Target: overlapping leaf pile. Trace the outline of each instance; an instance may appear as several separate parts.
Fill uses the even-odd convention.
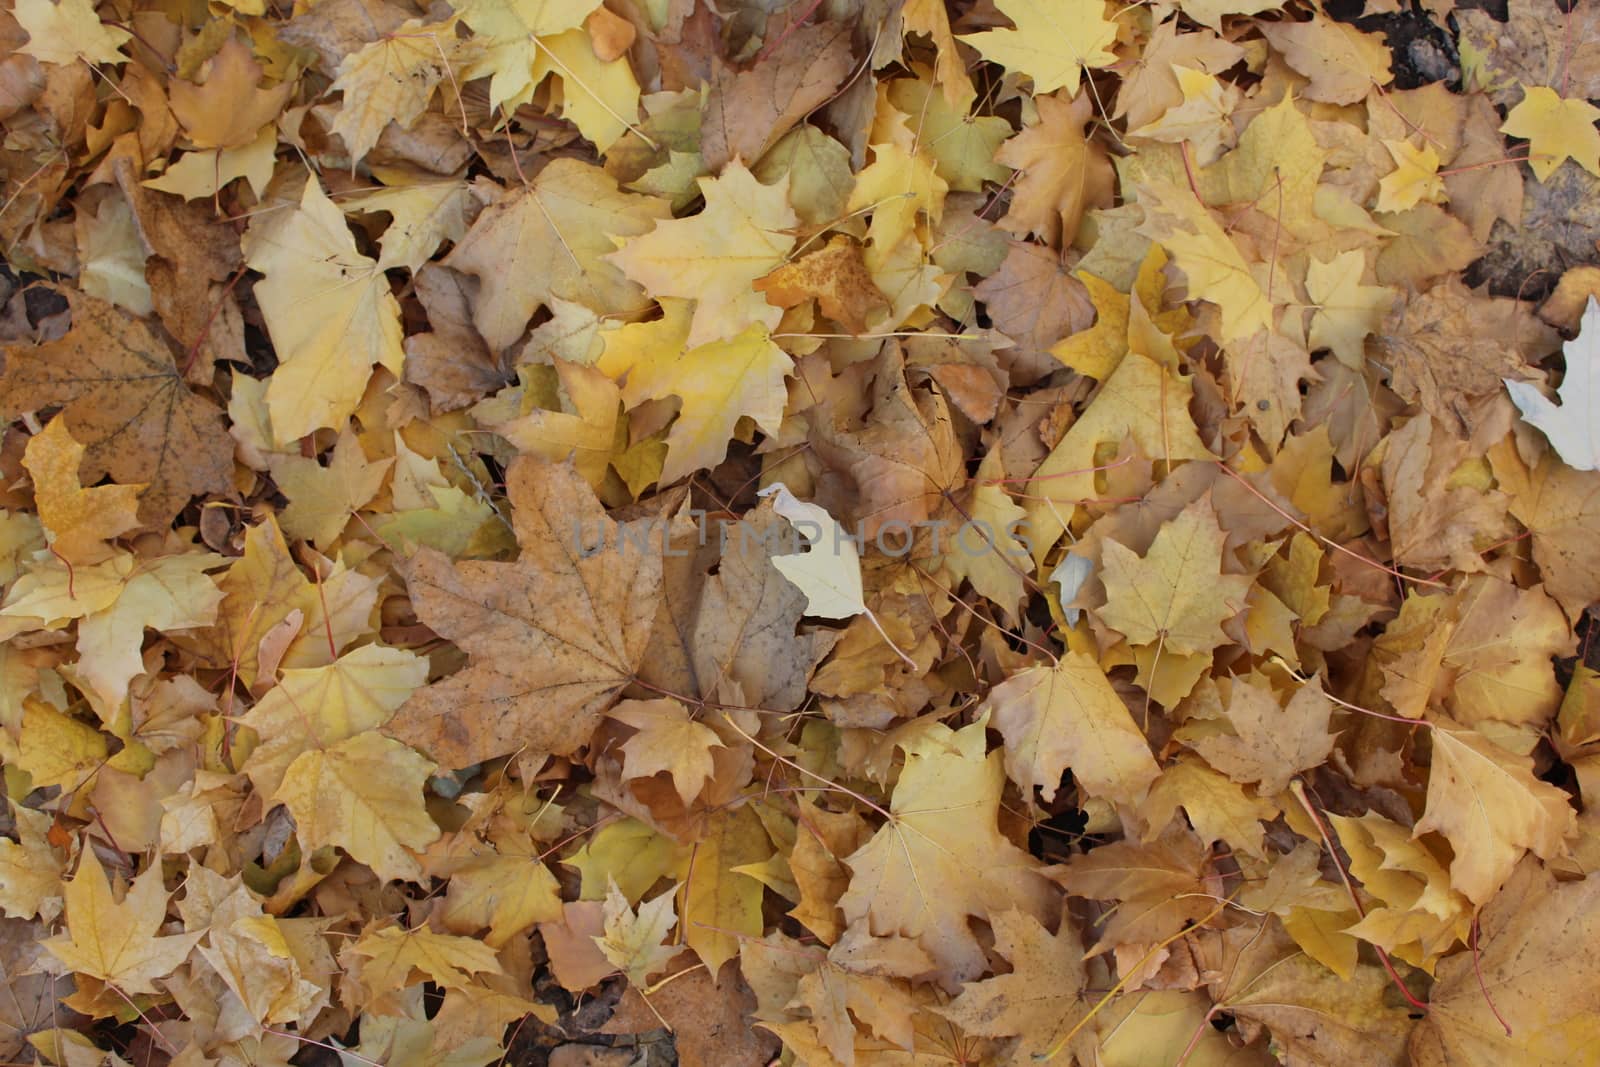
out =
[[[1284,7],[1271,0],[803,0],[442,0],[4,1],[0,65],[6,344],[0,382],[0,756],[8,805],[0,848],[0,1055],[60,1063],[277,1064],[328,1055],[391,1067],[540,1062],[548,1045],[672,1027],[679,1061],[703,1064],[1557,1064],[1592,1063],[1599,1038],[1600,677],[1583,657],[1600,587],[1595,377],[1600,374],[1600,215],[1600,7],[1511,0],[1509,10]]]

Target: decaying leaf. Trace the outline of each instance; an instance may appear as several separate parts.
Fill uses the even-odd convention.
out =
[[[390,735],[420,747],[446,766],[465,767],[491,757],[528,749],[540,753],[570,754],[586,743],[604,710],[633,678],[645,649],[660,592],[661,550],[649,521],[630,529],[606,519],[587,483],[569,467],[524,458],[507,473],[521,555],[516,563],[452,562],[433,549],[422,549],[409,566],[407,581],[419,617],[475,657],[473,667],[415,693],[384,727]]]

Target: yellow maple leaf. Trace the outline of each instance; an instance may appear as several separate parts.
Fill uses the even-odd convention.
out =
[[[79,470],[85,450],[70,434],[65,416],[57,416],[39,433],[28,440],[22,462],[33,480],[35,503],[50,546],[63,560],[76,565],[97,563],[109,557],[115,550],[104,542],[139,526],[138,499],[144,485],[112,485],[85,489],[79,481]]]
[[[688,847],[637,819],[624,818],[602,827],[588,838],[580,849],[562,862],[580,873],[579,900],[600,901],[606,899],[609,885],[616,884],[627,901],[639,901],[661,879],[681,870],[688,857]]]
[[[262,662],[261,641],[275,628],[298,614],[300,625],[281,658],[282,667],[312,667],[332,662],[342,649],[368,630],[381,579],[356,572],[337,561],[314,583],[297,566],[274,518],[270,516],[246,533],[244,552],[217,582],[224,594],[215,627],[195,635],[192,642],[205,651],[216,664],[235,670],[247,686],[256,684]]]
[[[1008,176],[1008,167],[996,158],[996,150],[1013,131],[1010,123],[995,115],[972,115],[968,107],[953,108],[938,87],[935,74],[923,63],[910,64],[916,78],[898,78],[880,84],[877,111],[869,143],[876,144],[896,141],[915,153],[919,148],[933,157],[937,173],[956,191],[980,192],[986,182],[1004,182]]]
[[[1160,773],[1146,739],[1100,667],[1090,656],[1068,651],[1052,666],[1030,667],[1011,676],[991,691],[985,704],[993,709],[994,726],[1005,739],[1006,770],[1028,798],[1037,786],[1046,804],[1054,798],[1063,771],[1070,768],[1084,796],[1105,798],[1119,804],[1137,805]]]
[[[675,357],[667,350],[659,350],[650,361],[631,370],[623,396],[631,407],[644,400],[677,396],[681,401],[680,411],[667,436],[667,456],[659,479],[665,486],[697,470],[713,468],[723,461],[740,417],[749,417],[770,437],[778,434],[787,397],[784,381],[792,369],[792,358],[770,339],[766,327],[756,324],[729,338],[698,345]]]
[[[295,821],[297,836],[305,850],[337,845],[384,880],[420,878],[422,869],[410,851],[422,850],[441,834],[424,805],[423,786],[437,765],[397,741],[368,730],[323,749],[304,751],[290,763],[271,799],[286,806]]]
[[[345,213],[386,212],[393,218],[380,239],[381,253],[378,264],[384,269],[401,266],[415,273],[428,261],[445,241],[460,241],[467,231],[469,215],[476,203],[469,186],[463,180],[404,182],[399,175],[379,171],[395,183],[388,187],[342,201]]]
[[[596,369],[558,359],[555,367],[561,388],[573,411],[538,409],[503,423],[486,422],[522,452],[537,455],[556,463],[571,458],[575,467],[597,491],[603,486],[612,457],[626,444],[626,427],[618,422],[621,392],[612,380]]]
[[[265,72],[248,45],[230,36],[209,61],[201,84],[174,78],[169,84],[171,107],[195,146],[202,149],[239,148],[255,141],[260,130],[278,116],[295,87],[291,80],[269,88],[259,87]]]
[[[92,726],[58,710],[41,700],[25,696],[14,765],[28,775],[31,788],[58,787],[66,794],[85,786],[106,764],[109,750],[108,738]]]
[[[1230,116],[1241,95],[1238,89],[1206,72],[1172,63],[1172,70],[1183,99],[1150,123],[1129,131],[1129,136],[1173,143],[1190,143],[1195,147],[1197,160],[1203,164],[1211,164],[1233,143],[1235,132]]]
[[[562,916],[561,885],[536,854],[508,850],[503,853],[475,857],[462,867],[453,870],[444,902],[443,920],[447,928],[456,934],[472,934],[484,929],[483,942],[496,950],[535,924],[556,921]]]
[[[1012,20],[1016,28],[991,30],[963,35],[959,38],[977,49],[984,58],[1032,78],[1036,95],[1062,88],[1076,96],[1084,69],[1108,67],[1118,58],[1108,49],[1117,37],[1117,22],[1106,18],[1104,0],[997,0],[997,8]]]
[[[1534,777],[1530,759],[1505,750],[1481,734],[1442,717],[1434,720],[1432,759],[1425,811],[1414,827],[1415,835],[1438,830],[1450,843],[1455,854],[1450,866],[1450,884],[1477,905],[1492,899],[1527,850],[1549,860],[1565,854],[1564,840],[1574,827],[1576,815],[1565,792]]]
[[[715,768],[710,749],[724,746],[722,739],[709,727],[690,718],[688,711],[680,702],[669,698],[648,701],[626,700],[607,713],[609,717],[629,725],[639,731],[622,744],[624,779],[647,777],[664,772],[670,776],[681,800],[687,807],[699,793]]]
[[[47,922],[55,920],[63,905],[62,890],[63,859],[47,838],[54,821],[51,814],[12,803],[10,810],[18,840],[0,839],[0,910],[10,919],[30,919],[37,915]]]
[[[1130,436],[1145,455],[1169,461],[1212,457],[1200,440],[1187,406],[1192,389],[1187,379],[1171,377],[1160,364],[1140,354],[1130,353],[1121,360],[1082,414],[1032,476],[1027,504],[1028,526],[1034,558],[1039,561],[1066,529],[1074,508],[1096,496],[1096,454],[1102,446],[1114,447]]]
[[[592,36],[580,28],[555,35],[531,38],[536,48],[529,92],[551,74],[561,80],[560,110],[601,153],[607,151],[632,128],[637,117],[640,88],[626,55],[606,60],[598,56]]]
[[[18,49],[23,54],[31,55],[45,63],[68,65],[80,59],[91,64],[116,64],[126,62],[128,58],[121,51],[121,46],[131,39],[132,34],[122,28],[103,25],[90,0],[17,0],[14,10],[15,19],[29,35],[29,40]]]
[[[1358,817],[1329,815],[1349,859],[1350,873],[1360,880],[1361,887],[1381,902],[1381,907],[1368,906],[1365,915],[1345,932],[1374,944],[1430,972],[1440,956],[1469,936],[1473,908],[1463,895],[1451,887],[1446,865],[1424,839],[1415,838],[1406,828],[1373,811]]]
[[[109,721],[128,693],[129,682],[146,671],[142,653],[146,628],[168,633],[208,626],[214,623],[223,594],[207,572],[225,563],[224,557],[205,552],[190,552],[144,561],[130,576],[113,603],[87,615],[79,622],[77,646],[80,658],[75,670],[81,685],[97,699],[97,707]]]
[[[1140,202],[1146,205],[1147,221],[1139,230],[1165,246],[1186,276],[1190,299],[1204,299],[1218,305],[1222,313],[1220,341],[1225,342],[1247,337],[1272,326],[1274,307],[1287,299],[1287,287],[1279,285],[1279,293],[1268,295],[1266,264],[1248,262],[1231,236],[1191,191],[1161,180],[1140,186]]]
[[[316,459],[293,455],[271,455],[267,463],[277,486],[290,501],[279,517],[282,527],[290,536],[307,540],[326,550],[336,540],[355,512],[372,500],[382,486],[393,459],[369,462],[355,434],[346,426],[332,449],[326,467]]]
[[[609,884],[604,905],[604,934],[592,938],[606,958],[636,986],[646,988],[651,975],[659,973],[679,951],[677,946],[663,944],[677,920],[673,905],[677,887],[664,891],[634,911],[614,881]]]
[[[866,260],[869,270],[878,271],[896,248],[912,233],[919,215],[935,223],[941,216],[949,185],[937,172],[930,158],[920,153],[914,155],[905,145],[892,143],[872,145],[873,162],[857,174],[845,209],[850,212],[871,209]]]
[[[350,153],[352,167],[368,153],[391,120],[402,128],[410,126],[429,104],[437,86],[447,78],[451,63],[464,63],[469,45],[458,39],[455,31],[456,19],[426,24],[420,19],[412,19],[344,58],[330,91],[343,93],[344,102],[331,127],[344,141]]]
[[[156,863],[134,879],[122,900],[116,900],[94,847],[85,846],[76,875],[64,885],[68,933],[43,941],[43,947],[76,973],[110,982],[125,994],[158,993],[155,982],[179,967],[206,931],[164,936],[157,933],[165,920],[167,891],[163,882],[162,864]]]
[[[936,50],[934,73],[949,106],[954,110],[966,112],[977,95],[964,61],[958,50],[949,20],[949,15],[943,0],[907,0],[901,11],[903,32],[925,34],[932,40]]]
[[[504,971],[493,949],[478,939],[437,933],[424,927],[409,930],[399,926],[391,925],[364,931],[351,947],[352,952],[363,958],[359,974],[360,982],[372,998],[399,991],[425,980],[447,989],[462,989],[474,986],[474,974],[501,975]]]
[[[325,194],[314,175],[307,180],[298,208],[256,215],[243,241],[247,264],[267,276],[254,288],[280,361],[269,382],[266,397],[274,439],[281,447],[323,427],[341,428],[359,404],[375,363],[400,377],[404,361],[399,306],[378,263],[359,252],[342,213]]]
[[[1507,115],[1500,132],[1529,140],[1529,164],[1538,180],[1543,182],[1568,158],[1592,174],[1600,177],[1600,131],[1595,124],[1600,118],[1600,110],[1581,98],[1564,98],[1550,87],[1523,85],[1525,96]]]
[[[890,821],[845,861],[852,872],[850,886],[838,901],[847,922],[878,935],[893,934],[915,940],[930,956],[942,981],[962,981],[984,973],[989,966],[970,926],[970,918],[986,919],[1003,910],[1021,910],[1042,922],[1051,917],[1056,898],[1034,858],[1002,835],[996,822],[1006,776],[1000,752],[986,753],[987,714],[957,732],[937,722],[902,742],[906,760],[891,798]]]
[[[328,1004],[328,991],[321,980],[334,963],[320,934],[329,922],[324,919],[281,919],[264,913],[264,908],[236,874],[230,881],[204,867],[190,872],[181,909],[189,926],[201,925],[199,898],[210,911],[203,919],[208,934],[198,950],[256,1020],[262,1023],[290,1022],[315,1013]]]
[[[689,218],[659,222],[652,231],[627,241],[619,251],[603,257],[656,296],[682,297],[696,300],[686,343],[691,347],[735,337],[757,323],[773,329],[783,314],[752,289],[752,282],[779,266],[796,241],[788,231],[799,221],[788,201],[788,176],[771,186],[761,184],[741,161],[733,161],[717,177],[698,180],[706,204],[703,211]]]
[[[557,297],[579,303],[600,314],[635,318],[650,305],[642,290],[606,257],[617,248],[612,239],[642,235],[671,213],[668,201],[621,191],[616,181],[599,168],[569,157],[552,160],[528,185],[489,204],[445,260],[445,265],[481,279],[482,287],[473,307],[473,321],[492,350],[508,349],[522,334],[534,312]]]
[[[184,152],[157,177],[142,182],[145,187],[181,196],[187,200],[213,196],[236,178],[243,177],[257,197],[263,197],[272,176],[277,145],[277,128],[272,125],[263,126],[255,139],[244,146]]]
[[[1108,539],[1104,545],[1102,578],[1107,589],[1107,603],[1100,613],[1105,622],[1137,645],[1160,644],[1164,648],[1182,655],[1206,653],[1228,640],[1219,623],[1242,610],[1251,579],[1244,575],[1220,573],[1224,539],[1208,496],[1194,501],[1160,530],[1143,558],[1118,542]]]
[[[562,83],[556,101],[565,116],[604,153],[629,129],[636,115],[640,89],[626,55],[600,55],[593,37],[582,27],[599,5],[596,0],[567,3],[560,0],[471,0],[458,6],[458,14],[482,42],[461,71],[463,81],[491,74],[489,106],[511,109],[530,102],[536,89],[553,73]]]
[[[955,583],[966,579],[979,594],[995,602],[1007,618],[1014,618],[1025,593],[1026,576],[1036,568],[1025,546],[1015,533],[1028,513],[1014,502],[1005,489],[1002,450],[995,446],[985,456],[971,484],[963,506],[966,523],[947,538],[942,567]]]
[[[953,1001],[935,1009],[969,1034],[990,1037],[1015,1037],[1019,1040],[1013,1063],[1050,1059],[1060,1041],[1077,1032],[1071,1047],[1080,1063],[1092,1056],[1097,1044],[1095,1029],[1084,1026],[1097,999],[1087,995],[1083,939],[1069,916],[1063,916],[1055,935],[1036,917],[1018,909],[998,912],[991,919],[995,934],[995,950],[1012,965],[1008,973],[967,984]]]
[[[1361,250],[1347,250],[1325,262],[1313,255],[1307,266],[1306,285],[1308,294],[1315,305],[1311,321],[1308,343],[1311,348],[1329,348],[1345,366],[1358,370],[1364,365],[1363,340],[1367,335],[1378,331],[1397,297],[1396,291],[1386,286],[1372,286],[1361,284],[1366,267],[1366,256]]]
[[[1265,846],[1265,824],[1280,815],[1279,807],[1265,797],[1247,793],[1239,784],[1193,755],[1185,754],[1161,771],[1138,814],[1149,822],[1145,840],[1149,841],[1170,828],[1177,808],[1182,807],[1195,834],[1206,844],[1222,841],[1238,854],[1264,858],[1270,855]]]
[[[1447,198],[1443,180],[1438,173],[1440,158],[1432,145],[1425,145],[1419,149],[1406,140],[1384,140],[1384,144],[1396,164],[1396,169],[1383,177],[1379,184],[1379,195],[1375,208],[1379,212],[1395,212],[1407,210],[1424,201],[1439,203]]]
[[[764,928],[762,908],[764,885],[747,871],[768,861],[775,852],[763,823],[750,803],[721,808],[709,817],[703,837],[692,845],[685,867],[676,874],[683,879],[678,891],[678,912],[682,917],[682,939],[700,958],[715,976],[726,961],[738,955],[742,941],[758,939]]]
[[[305,751],[334,744],[385,724],[399,706],[427,680],[428,660],[409,651],[366,644],[323,666],[285,670],[280,680],[238,722],[259,734],[259,742],[250,749],[242,768],[259,792],[268,796],[276,791],[289,764]]]

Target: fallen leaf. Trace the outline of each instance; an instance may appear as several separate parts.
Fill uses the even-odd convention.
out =
[[[675,888],[664,891],[635,911],[613,882],[609,887],[604,904],[604,934],[593,939],[607,959],[637,987],[647,988],[649,976],[661,972],[680,951],[677,946],[662,944],[677,923],[674,907]]]
[[[168,935],[157,934],[165,919],[167,895],[159,862],[131,881],[124,896],[117,900],[94,848],[85,847],[74,877],[65,883],[64,894],[68,933],[45,940],[42,946],[73,972],[112,983],[128,994],[158,992],[155,982],[180,967],[205,931]]]
[[[1067,652],[1054,668],[1036,667],[1017,673],[991,691],[987,703],[993,710],[994,725],[1006,740],[1006,771],[1028,797],[1037,785],[1045,803],[1054,799],[1062,772],[1069,767],[1084,796],[1099,797],[1124,805],[1136,806],[1160,772],[1150,753],[1149,744],[1137,728],[1130,713],[1097,664],[1079,653]]]
[[[695,305],[686,343],[692,348],[709,342],[728,340],[758,322],[769,330],[777,326],[782,313],[755,293],[750,284],[780,265],[795,242],[789,231],[799,221],[788,203],[788,180],[763,186],[742,163],[731,163],[719,178],[699,180],[706,208],[690,218],[658,222],[651,232],[631,238],[619,251],[603,258],[639,284],[648,287],[653,294],[694,299]]]
[[[377,262],[359,253],[342,215],[314,177],[308,180],[297,208],[258,216],[245,236],[246,263],[267,276],[254,289],[280,357],[265,395],[274,439],[285,446],[320,428],[341,426],[359,404],[375,363],[398,377],[403,371],[404,356],[399,306]]]
[[[313,749],[296,756],[288,765],[271,799],[286,806],[295,820],[296,833],[309,850],[334,844],[368,867],[382,880],[421,878],[421,868],[411,853],[421,850],[439,836],[440,830],[424,808],[422,786],[437,766],[392,739],[367,730],[323,749]]]
[[[1541,430],[1568,466],[1581,471],[1591,471],[1600,467],[1600,438],[1583,410],[1593,402],[1596,375],[1600,375],[1600,302],[1591,296],[1583,316],[1578,336],[1566,344],[1567,370],[1559,391],[1562,402],[1559,408],[1533,386],[1523,381],[1506,379],[1505,384],[1525,421]]]
[[[1573,828],[1575,815],[1564,792],[1533,777],[1528,760],[1503,749],[1479,733],[1442,718],[1433,721],[1433,763],[1429,773],[1427,805],[1413,832],[1437,831],[1444,835],[1456,852],[1450,866],[1452,885],[1478,905],[1486,903],[1509,877],[1526,850],[1551,860],[1565,852],[1564,839]]]
[[[606,708],[633,678],[645,649],[660,594],[661,559],[650,520],[627,526],[608,520],[587,484],[572,468],[524,458],[506,474],[521,555],[516,563],[451,562],[435,550],[421,549],[408,568],[407,583],[419,617],[475,657],[472,667],[415,693],[384,728],[388,733],[428,752],[447,767],[463,767],[525,748],[544,753],[570,753],[586,743]]]
[[[144,485],[138,497],[141,522],[165,523],[198,494],[223,491],[230,485],[231,443],[220,434],[222,411],[209,400],[189,389],[167,345],[138,320],[95,298],[73,295],[73,327],[61,339],[32,347],[13,346],[5,350],[6,363],[0,385],[5,413],[61,404],[67,432],[85,448],[79,479],[91,485],[106,473],[123,485]]]
[[[1203,499],[1189,506],[1157,535],[1148,553],[1141,557],[1114,540],[1104,546],[1102,579],[1107,589],[1107,604],[1101,613],[1107,624],[1124,634],[1133,644],[1156,644],[1182,655],[1209,652],[1226,640],[1219,623],[1240,611],[1251,580],[1246,576],[1221,574],[1223,536],[1210,501]]]

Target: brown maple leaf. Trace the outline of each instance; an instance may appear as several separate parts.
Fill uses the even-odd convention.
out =
[[[506,483],[521,553],[516,563],[469,561],[454,563],[436,550],[421,549],[406,568],[407,583],[418,618],[471,655],[470,667],[413,695],[384,729],[393,736],[426,751],[445,766],[463,767],[518,750],[569,755],[588,742],[605,710],[633,679],[645,651],[661,593],[663,524],[647,519],[621,525],[610,521],[586,481],[571,467],[524,456],[509,467]]]
[[[60,340],[32,347],[15,346],[5,350],[5,371],[0,377],[0,414],[7,416],[61,404],[71,436],[86,447],[80,475],[87,485],[106,475],[123,484],[147,483],[138,503],[142,521],[163,526],[195,496],[231,488],[233,442],[224,429],[221,409],[186,386],[169,345],[144,322],[97,298],[68,290],[73,322],[71,330]]]

